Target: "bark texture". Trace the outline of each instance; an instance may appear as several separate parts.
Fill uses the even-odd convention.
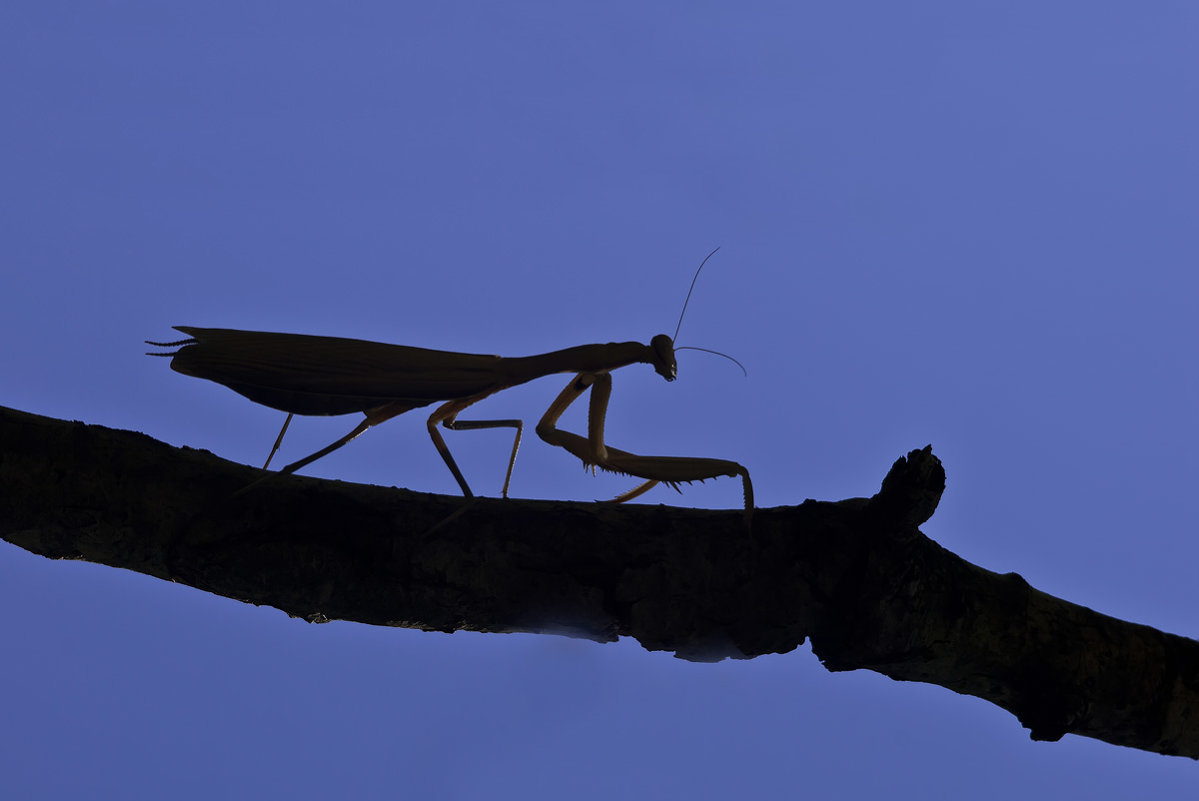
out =
[[[1034,739],[1055,740],[1070,732],[1140,749],[1199,758],[1199,642],[1106,616],[1038,591],[1016,574],[998,575],[960,559],[917,530],[932,514],[944,488],[944,470],[928,447],[897,460],[874,497],[755,510],[751,529],[740,511],[714,512],[669,507],[458,498],[293,476],[269,481],[238,495],[261,471],[134,433],[0,409],[0,537],[34,553],[126,568],[318,622],[335,619],[440,631],[549,632],[608,642],[629,635],[648,648],[699,661],[791,651],[810,637],[814,651],[829,670],[871,669],[898,680],[928,682],[987,700],[1013,713]]]

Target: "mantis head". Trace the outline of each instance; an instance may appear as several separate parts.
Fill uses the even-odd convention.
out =
[[[674,341],[677,337],[693,290],[697,279],[704,266],[711,257],[719,248],[708,254],[697,269],[694,275],[682,308],[673,338],[662,334],[656,336],[651,340],[650,347],[653,352],[653,364],[656,371],[668,381],[673,381],[677,376],[677,368]],[[747,375],[745,367],[736,359],[724,353],[704,348],[692,346],[680,346],[676,350],[697,350],[721,356],[733,362]]]
[[[677,366],[672,338],[660,333],[652,338],[650,344],[653,359],[651,363],[657,373],[669,381],[673,381],[677,376]]]

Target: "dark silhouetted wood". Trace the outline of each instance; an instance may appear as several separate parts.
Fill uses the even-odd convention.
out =
[[[267,604],[309,621],[342,620],[440,631],[551,632],[610,642],[623,635],[694,661],[792,651],[809,637],[814,651],[829,670],[870,669],[899,680],[928,682],[988,700],[1014,713],[1035,739],[1055,740],[1069,732],[1159,753],[1199,757],[1199,642],[1111,618],[1037,591],[1016,574],[999,575],[972,565],[927,539],[917,528],[932,515],[944,487],[944,471],[929,447],[897,460],[874,497],[756,510],[750,531],[741,511],[718,512],[656,506],[458,498],[293,476],[277,478],[234,497],[262,471],[132,433],[0,409],[0,537],[34,553],[122,567],[255,604]]]

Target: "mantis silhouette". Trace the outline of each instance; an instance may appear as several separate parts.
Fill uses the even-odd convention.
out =
[[[612,386],[611,371],[635,363],[646,363],[669,382],[677,377],[676,350],[701,348],[675,348],[674,338],[659,333],[646,344],[631,342],[583,345],[532,356],[511,358],[434,350],[344,338],[184,326],[174,327],[189,337],[175,342],[146,342],[157,347],[180,347],[177,351],[147,354],[172,357],[171,368],[183,374],[217,382],[255,402],[289,413],[263,468],[269,466],[294,415],[339,415],[362,411],[366,418],[344,437],[280,470],[287,475],[344,446],[369,428],[415,408],[443,402],[427,419],[429,436],[467,498],[474,497],[437,427],[462,430],[508,427],[516,429],[502,494],[506,498],[524,425],[520,419],[458,421],[459,413],[492,394],[553,373],[576,373],[535,427],[540,438],[581,458],[585,466],[644,479],[644,483],[612,500],[617,503],[634,499],[661,482],[671,486],[723,476],[742,478],[746,511],[753,510],[752,486],[747,468],[730,460],[698,457],[641,456],[608,446],[604,441],[604,424]],[[571,404],[590,389],[588,433],[586,437],[557,428],[557,421]],[[715,250],[697,268],[683,307],[684,313],[700,271]]]

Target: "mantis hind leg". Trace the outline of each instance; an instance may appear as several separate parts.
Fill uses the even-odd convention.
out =
[[[305,466],[340,448],[360,435],[374,424],[368,418],[355,427],[351,432],[327,446],[301,459],[286,466],[280,470],[279,474],[284,475],[292,473]]]
[[[268,469],[271,462],[275,454],[278,450],[285,434],[295,413],[289,413],[277,437],[265,463],[264,462],[263,469]]]
[[[286,466],[276,473],[268,474],[235,492],[232,497],[239,497],[253,488],[276,476],[290,474],[301,468],[343,446],[367,430],[372,424],[369,418],[362,422],[348,434],[322,449]],[[284,430],[288,427],[285,421]],[[283,431],[279,437],[281,441]],[[288,423],[291,416],[289,414]]]
[[[412,403],[395,402],[367,410],[365,419],[350,432],[329,445],[301,459],[286,466],[277,472],[264,477],[253,482],[235,493],[234,497],[239,496],[273,476],[290,474],[342,447],[372,427],[413,408]],[[264,466],[268,465],[273,458],[294,415],[289,413]]]

